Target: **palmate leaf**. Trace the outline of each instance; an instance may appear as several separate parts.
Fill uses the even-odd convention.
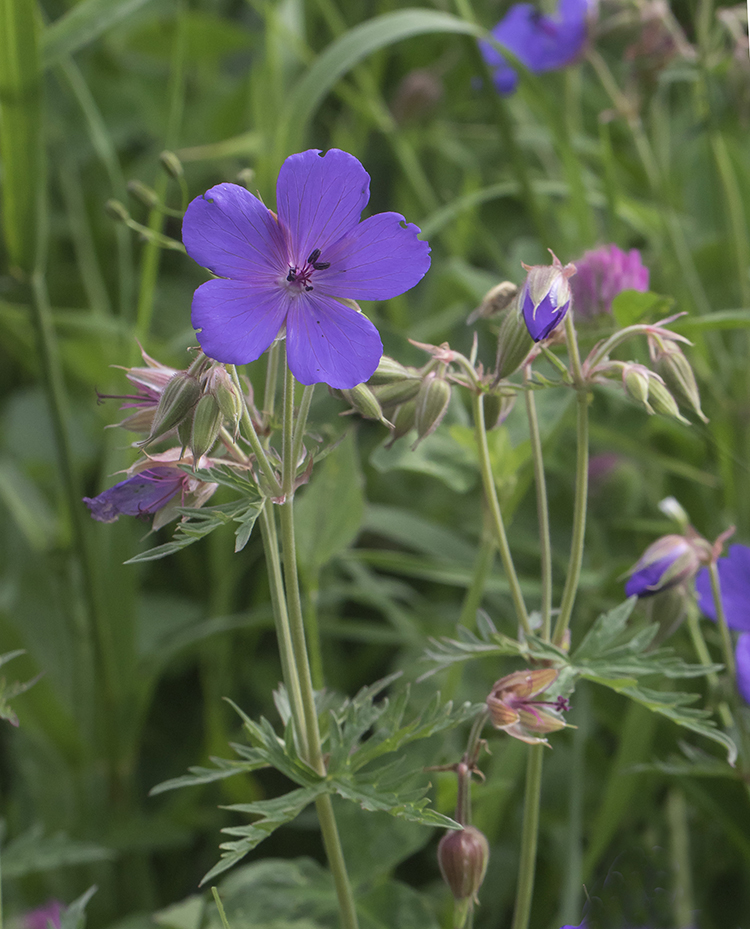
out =
[[[254,750],[243,747],[247,755],[242,761],[212,757],[211,761],[216,766],[211,768],[198,766],[191,767],[188,774],[167,780],[153,787],[149,794],[151,796],[182,787],[195,786],[210,783],[243,773],[247,773],[269,766],[265,759],[259,757],[255,760],[247,756]]]
[[[178,523],[172,541],[156,546],[129,559],[125,564],[131,564],[161,559],[178,551],[203,538],[221,526],[233,522],[237,522],[235,552],[239,551],[246,545],[256,521],[262,510],[263,501],[240,499],[230,503],[209,507],[198,508],[178,507],[177,512],[187,519]]]

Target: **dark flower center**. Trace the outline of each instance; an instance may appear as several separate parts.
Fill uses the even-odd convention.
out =
[[[311,283],[313,272],[325,270],[330,267],[330,262],[319,261],[321,251],[319,248],[315,248],[308,257],[305,263],[301,267],[290,265],[288,273],[286,277],[287,282],[296,284],[302,290],[308,292],[314,289]]]

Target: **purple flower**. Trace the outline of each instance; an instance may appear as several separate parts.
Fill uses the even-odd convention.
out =
[[[750,704],[750,633],[745,632],[739,635],[735,653],[737,686],[740,694],[746,703]]]
[[[546,16],[529,3],[514,4],[502,20],[492,29],[490,34],[495,42],[503,46],[530,70],[536,73],[560,69],[576,60],[585,45],[588,33],[588,15],[593,3],[589,0],[560,0],[556,18]],[[518,81],[517,73],[496,48],[486,40],[480,40],[479,46],[486,63],[494,71],[493,78],[496,88],[501,95],[508,95],[515,91]]]
[[[739,544],[730,546],[727,556],[717,561],[723,607],[729,628],[750,633],[750,547]],[[695,585],[699,605],[704,614],[716,622],[717,616],[712,594],[709,571],[707,567],[698,574]]]
[[[322,382],[347,390],[370,378],[383,352],[378,332],[353,301],[390,299],[407,291],[421,279],[430,266],[428,243],[416,239],[419,229],[397,213],[381,213],[360,221],[360,216],[369,199],[369,177],[360,162],[350,154],[332,148],[323,158],[316,149],[289,156],[280,170],[276,188],[277,216],[245,188],[223,182],[189,204],[183,223],[183,239],[188,255],[223,279],[210,280],[196,290],[191,315],[202,349],[212,358],[225,363],[243,364],[256,360],[276,338],[286,334],[288,362],[294,376],[305,385]]]
[[[627,597],[635,595],[641,598],[648,597],[675,586],[690,577],[694,576],[700,565],[700,556],[696,546],[681,535],[668,535],[659,539],[646,549],[643,555],[631,570],[631,575],[625,587]]]
[[[529,333],[536,343],[549,337],[552,332],[562,321],[570,306],[571,300],[571,290],[567,279],[576,273],[576,266],[570,263],[564,267],[552,252],[553,264],[548,266],[524,266],[528,272],[527,278],[519,295],[519,305]]]
[[[200,507],[214,492],[218,485],[204,481],[182,470],[175,462],[180,450],[175,449],[153,457],[154,467],[143,467],[143,461],[134,467],[142,469],[93,498],[83,498],[95,520],[107,523],[116,522],[121,514],[142,517],[154,514],[153,528],[157,529],[178,516],[176,506],[189,506]],[[192,465],[192,458],[180,459],[182,464]],[[210,466],[209,460],[204,458],[199,464],[204,467]]]
[[[58,901],[53,899],[44,905],[28,912],[23,915],[21,920],[23,929],[47,929],[50,922],[55,929],[60,929],[60,920],[63,909],[62,904]]]
[[[575,262],[577,273],[571,284],[574,310],[578,316],[590,318],[602,313],[611,313],[613,299],[624,290],[647,291],[649,286],[649,269],[642,264],[640,253],[635,248],[626,253],[612,243],[592,251],[587,251],[582,258]]]

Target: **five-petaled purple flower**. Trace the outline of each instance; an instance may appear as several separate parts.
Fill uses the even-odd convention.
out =
[[[740,544],[731,545],[727,556],[717,560],[722,602],[728,627],[740,631],[737,641],[735,653],[737,686],[742,698],[750,705],[750,547]],[[709,570],[706,568],[697,575],[695,586],[699,605],[704,614],[714,621],[718,620],[712,593]]]
[[[613,244],[609,244],[585,253],[581,259],[576,260],[577,274],[570,284],[573,296],[573,304],[577,317],[590,318],[603,313],[611,313],[613,299],[624,290],[647,291],[649,286],[649,269],[642,264],[640,252],[634,248],[626,253]]]
[[[740,544],[734,544],[729,547],[728,556],[718,559],[717,566],[719,575],[722,603],[729,628],[743,632],[750,632],[750,547]],[[695,587],[699,605],[704,614],[714,621],[718,620],[712,594],[709,570],[705,568],[696,577]]]
[[[560,0],[556,17],[546,16],[530,3],[518,3],[513,5],[503,19],[492,29],[490,34],[495,42],[504,47],[531,71],[537,73],[560,69],[572,63],[579,57],[587,40],[589,13],[593,6],[592,0]],[[515,70],[493,44],[481,39],[479,46],[486,63],[493,71],[493,80],[496,88],[500,94],[507,95],[514,92],[518,83],[518,76]]]
[[[209,357],[225,363],[242,364],[256,360],[281,335],[286,334],[288,365],[298,381],[306,385],[322,382],[347,390],[370,378],[383,354],[378,332],[353,301],[390,299],[413,287],[430,268],[429,245],[416,237],[420,230],[395,212],[377,214],[360,222],[360,216],[369,199],[369,177],[360,162],[350,154],[332,148],[322,158],[316,149],[293,155],[282,164],[276,188],[277,214],[273,213],[259,199],[240,186],[223,182],[190,203],[183,221],[183,241],[190,257],[220,277],[198,287],[192,303],[192,320],[202,348]]]

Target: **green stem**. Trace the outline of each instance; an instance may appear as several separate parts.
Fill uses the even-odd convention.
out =
[[[495,532],[506,577],[508,581],[518,621],[525,633],[531,633],[531,627],[521,588],[512,558],[507,538],[492,471],[484,415],[482,393],[473,392],[472,399],[476,441],[479,457],[480,468],[485,496],[489,507],[493,528]]]
[[[731,638],[722,600],[719,573],[716,563],[712,562],[709,566],[709,572],[713,599],[717,617],[717,622],[720,634],[724,662],[731,678],[733,687],[736,679],[736,669],[734,653]]]
[[[294,431],[293,450],[293,459],[296,468],[300,460],[307,421],[314,391],[315,385],[304,386],[303,393]]]
[[[525,396],[535,480],[540,543],[542,598],[541,606],[542,620],[542,636],[545,641],[549,641],[551,633],[552,575],[552,560],[548,508],[541,437],[533,390],[527,388]],[[531,367],[527,366],[524,370],[524,382],[528,385]]]
[[[326,793],[316,801],[316,809],[320,824],[325,851],[332,872],[338,900],[342,925],[342,929],[358,929],[358,921],[353,893],[349,880],[330,795]]]
[[[227,369],[242,401],[242,425],[244,429],[244,436],[250,445],[254,455],[268,482],[271,494],[275,497],[280,497],[282,493],[282,488],[257,434],[248,409],[242,385],[234,365],[227,365]]]
[[[566,335],[571,362],[572,374],[577,393],[577,448],[576,485],[574,506],[573,529],[569,562],[560,610],[552,641],[558,646],[562,644],[569,626],[579,582],[583,558],[587,510],[589,445],[588,438],[588,412],[589,398],[587,386],[582,380],[580,360],[575,332],[570,313],[565,318]]]
[[[667,799],[667,817],[669,823],[673,878],[674,917],[676,929],[690,929],[693,923],[693,893],[692,888],[689,831],[687,817],[687,808],[684,793],[676,787],[670,790]]]
[[[700,622],[697,611],[693,605],[689,604],[687,608],[687,618],[688,630],[697,656],[701,664],[709,667],[713,662],[700,626]],[[725,700],[721,700],[718,705],[718,710],[723,724],[727,729],[734,728],[734,721],[730,708]],[[717,674],[712,671],[705,674],[712,695],[720,694],[720,682]]]
[[[278,341],[273,343],[268,353],[268,358],[265,385],[262,417],[265,424],[272,422],[274,414],[280,350],[280,344]]]
[[[299,683],[296,671],[296,665],[284,590],[284,586],[279,555],[275,518],[271,503],[267,499],[261,513],[261,530],[266,559],[275,625],[284,682],[289,696],[291,710],[295,728],[299,741],[300,755],[308,758],[309,750],[307,739],[307,730]]]
[[[544,744],[530,746],[528,757],[520,857],[520,867],[517,886],[515,907],[511,929],[528,929],[533,893],[537,847]]]
[[[294,480],[296,476],[297,462],[293,455],[294,441],[294,399],[296,382],[292,373],[287,364],[285,364],[283,403],[282,448],[282,494],[290,498],[294,492]]]

